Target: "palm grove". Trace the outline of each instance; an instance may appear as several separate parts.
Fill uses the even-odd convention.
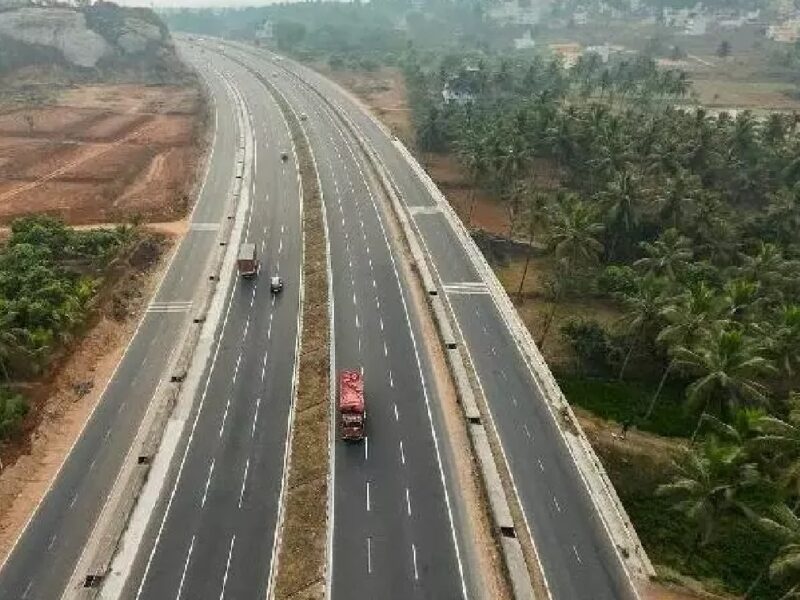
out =
[[[595,56],[582,57],[572,69],[564,69],[558,60],[422,55],[411,49],[405,54],[404,67],[417,127],[417,143],[421,150],[454,152],[476,186],[502,199],[511,220],[510,235],[552,252],[554,267],[549,287],[553,308],[540,329],[538,343],[547,345],[555,311],[566,298],[590,295],[609,298],[622,308],[623,316],[612,328],[579,314],[560,329],[575,350],[579,374],[623,381],[634,377],[651,382],[630,407],[631,424],[658,432],[654,416],[662,407],[665,390],[680,389],[680,407],[669,406],[673,420],[686,424],[679,433],[692,440],[691,449],[675,466],[675,480],[659,487],[658,495],[693,525],[678,569],[693,573],[697,552],[713,542],[721,524],[732,515],[743,517],[768,539],[764,565],[742,565],[744,575],[723,577],[731,590],[761,597],[800,593],[800,407],[800,201],[800,139],[797,116],[774,114],[760,120],[751,114],[711,116],[699,108],[679,108],[692,89],[685,72],[659,69],[650,59],[640,57],[604,64]],[[443,104],[439,93],[445,84],[460,86],[471,93],[467,102]]]

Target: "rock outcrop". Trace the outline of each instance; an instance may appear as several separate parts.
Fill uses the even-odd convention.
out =
[[[92,5],[79,7],[29,5],[13,7],[12,3],[18,0],[0,0],[0,76],[7,75],[18,69],[40,66],[52,69],[55,64],[69,77],[82,80],[101,79],[131,79],[143,81],[173,81],[186,77],[186,70],[177,57],[167,28],[150,9],[121,7],[109,2],[98,2]]]
[[[85,15],[81,12],[64,8],[37,8],[32,7],[0,13],[0,37],[5,36],[24,44],[50,47],[60,52],[66,61],[80,67],[95,67],[102,57],[109,55],[112,51],[111,45],[98,33],[88,27]]]

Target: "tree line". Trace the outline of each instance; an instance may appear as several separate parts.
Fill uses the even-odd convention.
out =
[[[132,237],[134,230],[124,225],[115,229],[76,230],[68,228],[59,220],[44,215],[20,218],[12,222],[10,237],[0,252],[0,440],[12,434],[27,411],[27,404],[21,395],[13,391],[13,384],[38,374],[46,367],[55,352],[69,343],[89,315],[106,267]]]
[[[692,88],[684,72],[658,70],[650,59],[641,58],[605,65],[588,57],[567,71],[557,60],[471,62],[470,73],[479,72],[473,100],[460,106],[444,105],[436,97],[445,79],[460,76],[458,69],[441,71],[411,54],[405,64],[422,149],[454,152],[474,184],[502,199],[511,220],[509,235],[546,247],[556,263],[550,280],[551,310],[546,316],[537,343],[546,345],[553,319],[564,299],[587,294],[611,298],[624,314],[612,332],[589,315],[575,317],[562,328],[575,349],[582,372],[625,380],[634,372],[658,382],[652,397],[642,398],[635,424],[646,426],[667,382],[685,387],[685,410],[696,416],[691,450],[678,464],[678,479],[658,490],[698,526],[687,562],[698,548],[710,543],[721,518],[735,510],[776,539],[776,555],[763,572],[782,581],[791,594],[800,594],[800,311],[800,140],[798,115],[774,114],[759,119],[750,113],[711,115],[700,107],[679,107]],[[518,288],[521,294],[528,269],[527,262]]]

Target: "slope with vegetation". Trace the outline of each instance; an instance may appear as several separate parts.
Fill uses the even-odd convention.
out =
[[[78,230],[67,228],[61,221],[47,217],[25,217],[12,223],[9,239],[0,250],[0,383],[0,398],[2,402],[0,413],[0,441],[8,440],[18,433],[29,408],[23,392],[27,383],[54,369],[67,356],[75,339],[90,326],[102,302],[107,301],[100,292],[105,282],[105,288],[120,278],[122,266],[130,259],[137,260],[135,254],[158,256],[158,238],[152,238],[129,226],[120,226],[113,229],[96,229]],[[111,314],[124,319],[127,315],[124,298],[113,298],[119,304],[116,311],[111,305]]]
[[[547,303],[532,325],[538,342],[547,350],[559,331],[571,349],[572,361],[558,364],[558,374],[569,400],[630,428],[687,438],[687,451],[676,450],[674,466],[661,468],[650,481],[621,462],[609,466],[639,532],[664,574],[683,573],[703,580],[710,589],[768,599],[800,582],[800,571],[794,568],[786,507],[796,509],[800,501],[794,464],[800,453],[788,440],[776,441],[776,431],[786,438],[792,431],[800,354],[800,247],[797,234],[800,221],[800,134],[796,117],[774,113],[762,121],[747,113],[710,117],[702,109],[678,110],[673,105],[690,91],[690,83],[681,71],[660,70],[646,57],[605,66],[584,58],[571,70],[537,59],[522,64],[500,59],[430,61],[409,52],[404,65],[417,125],[417,144],[424,150],[455,153],[473,184],[500,199],[508,214],[511,235],[523,246],[517,281],[508,281],[523,309],[530,300]],[[475,99],[462,105],[442,103],[438,96],[445,81],[469,75]],[[529,299],[526,278],[533,267],[541,284]],[[569,314],[579,299],[593,300],[584,314]],[[618,317],[596,320],[593,305]]]

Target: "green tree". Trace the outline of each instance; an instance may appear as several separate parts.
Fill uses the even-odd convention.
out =
[[[764,355],[764,349],[753,339],[747,336],[737,327],[729,326],[706,332],[690,347],[678,346],[674,351],[677,366],[698,376],[687,388],[686,394],[689,405],[701,408],[701,413],[705,413],[711,407],[726,420],[730,419],[735,409],[750,403],[765,405],[767,398],[767,388],[757,380],[758,376],[774,372],[774,366]]]
[[[796,598],[800,597],[800,518],[785,505],[776,505],[767,515],[753,518],[759,527],[780,542],[780,548],[769,566],[769,572],[770,578],[783,584],[787,590],[782,599]],[[752,591],[760,578],[760,575],[748,591]]]
[[[682,513],[695,524],[697,530],[684,563],[688,564],[699,549],[711,542],[721,518],[725,515],[742,509],[744,492],[758,483],[759,477],[756,465],[746,462],[740,446],[722,443],[712,436],[698,447],[688,451],[681,461],[675,463],[677,474],[676,478],[670,483],[659,486],[655,495],[671,499],[673,509]]]
[[[524,232],[526,236],[528,244],[525,263],[517,292],[517,296],[521,298],[524,287],[532,254],[535,237],[538,233],[546,228],[547,221],[549,214],[549,197],[545,194],[539,192],[535,192],[526,196],[523,216]]]
[[[640,244],[646,256],[634,262],[634,266],[650,275],[664,276],[673,283],[683,271],[688,263],[693,257],[690,240],[681,234],[675,229],[668,229],[653,243],[644,242]]]
[[[559,194],[552,205],[548,221],[549,244],[552,249],[558,265],[558,271],[555,282],[555,291],[552,307],[545,321],[542,333],[538,342],[539,348],[543,347],[553,321],[561,296],[566,285],[571,283],[576,273],[582,269],[596,265],[598,258],[603,250],[603,244],[596,238],[603,232],[603,225],[597,219],[596,212],[591,205],[570,194]]]
[[[625,330],[630,335],[630,343],[619,371],[618,380],[622,380],[630,359],[636,346],[645,338],[648,331],[653,329],[658,324],[664,300],[665,283],[663,279],[652,274],[648,274],[637,282],[635,293],[622,295],[622,300],[625,310],[621,322]]]

